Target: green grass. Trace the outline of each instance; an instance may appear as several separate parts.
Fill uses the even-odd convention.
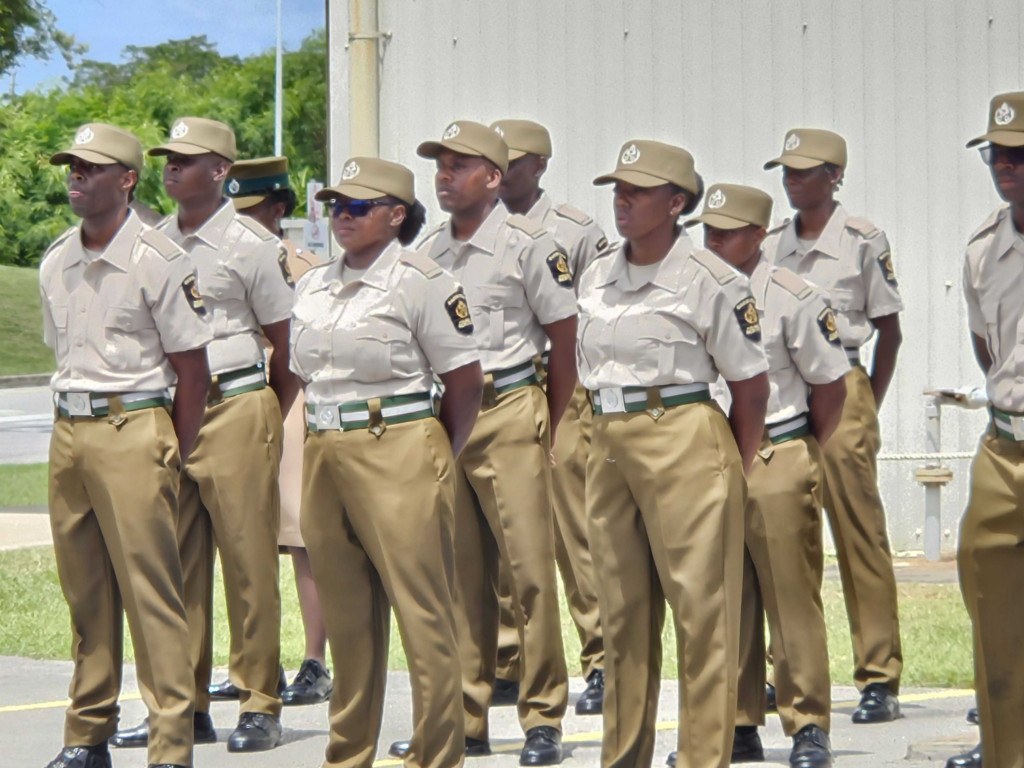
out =
[[[0,465],[0,508],[5,507],[35,506],[47,504],[47,493],[48,471],[47,464],[33,464],[31,465]]]
[[[0,266],[0,306],[3,310],[0,314],[0,376],[45,373],[53,371],[55,367],[53,352],[42,343],[42,328],[37,269]]]
[[[44,659],[69,659],[70,641],[67,610],[57,580],[52,550],[44,547],[0,552],[0,655],[15,655]],[[973,677],[969,622],[956,584],[899,584],[899,593],[905,666],[903,682],[905,686],[972,687]],[[835,684],[851,684],[852,659],[846,615],[839,582],[826,582],[823,590],[829,636],[832,679]],[[291,565],[288,557],[281,557],[281,588],[284,619],[282,629],[282,659],[287,668],[296,669],[302,661],[304,643]],[[215,662],[219,665],[227,664],[228,634],[222,584],[218,568],[216,589]],[[570,673],[579,676],[579,641],[562,599],[562,630]],[[671,622],[667,622],[664,638],[664,677],[676,677],[675,640]],[[397,629],[392,621],[390,668],[406,669],[406,662]],[[125,658],[132,658],[129,640]]]

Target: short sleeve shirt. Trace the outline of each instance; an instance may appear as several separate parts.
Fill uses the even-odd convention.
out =
[[[522,364],[543,352],[547,341],[543,326],[575,316],[576,302],[572,279],[564,254],[547,231],[525,217],[513,215],[499,202],[472,236],[461,245],[455,241],[450,220],[427,235],[418,247],[419,253],[432,259],[449,271],[465,289],[475,328],[474,335],[480,350],[480,361],[485,372],[493,372]]]
[[[391,243],[360,278],[345,284],[342,279],[342,258],[309,270],[298,282],[291,326],[291,368],[306,383],[306,402],[315,405],[330,405],[381,397],[429,392],[435,375],[441,375],[479,360],[473,333],[473,321],[463,291],[452,276],[428,258]]]
[[[1009,207],[1000,207],[972,237],[967,248],[963,273],[963,286],[968,309],[969,326],[972,333],[985,339],[992,362],[987,378],[987,392],[990,402],[998,409],[1015,414],[1024,413],[1024,236],[1015,229]]]
[[[582,272],[596,256],[608,246],[608,241],[603,232],[593,219],[582,212],[566,204],[554,205],[546,193],[542,193],[537,201],[525,215],[542,226],[551,234],[559,248],[565,252],[570,271],[577,286]]]
[[[751,287],[756,301],[769,368],[770,390],[765,424],[770,425],[790,420],[808,411],[809,386],[828,384],[841,378],[851,369],[839,338],[833,312],[828,306],[823,293],[789,270],[772,266],[762,257],[751,276]]]
[[[55,352],[56,370],[50,382],[54,391],[103,393],[156,391],[176,385],[176,377],[166,354],[204,348],[213,338],[207,319],[209,315],[196,290],[196,276],[189,258],[167,237],[144,226],[135,213],[131,212],[100,256],[90,260],[82,244],[80,227],[73,227],[53,244],[43,259],[40,269],[40,289],[45,343]]]
[[[580,380],[587,389],[595,390],[606,387],[649,386],[715,382],[720,374],[729,381],[746,380],[768,370],[748,278],[707,250],[695,251],[688,236],[681,234],[653,277],[634,285],[627,268],[625,244],[594,261],[581,275],[577,352]]]
[[[812,248],[805,252],[797,237],[795,220],[791,220],[769,232],[762,248],[771,264],[787,268],[825,291],[835,314],[840,339],[844,347],[859,349],[873,334],[872,319],[897,313],[904,309],[892,263],[891,249],[885,234],[865,219],[849,216],[841,206],[837,205],[825,228]]]
[[[227,200],[196,232],[186,235],[180,231],[177,217],[169,217],[160,229],[187,252],[198,272],[200,290],[209,314],[214,340],[208,348],[209,367],[213,375],[249,367],[263,361],[261,327],[289,319],[291,313],[294,283],[288,270],[287,251],[278,239],[253,220],[237,213],[232,203]]]

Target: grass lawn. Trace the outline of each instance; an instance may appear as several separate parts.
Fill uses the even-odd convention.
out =
[[[47,505],[47,483],[48,479],[47,464],[33,464],[31,465],[0,465],[0,507],[13,507]]]
[[[0,307],[4,308],[0,315],[0,376],[45,373],[53,371],[55,366],[53,352],[42,343],[42,325],[38,287],[38,269],[0,266]]]
[[[46,659],[69,659],[70,645],[67,611],[60,589],[50,548],[33,548],[0,553],[0,655],[15,655]],[[903,684],[908,686],[973,687],[970,626],[956,584],[900,584],[899,593],[905,666]],[[831,581],[824,584],[824,599],[828,624],[832,679],[835,684],[851,684],[852,655],[840,584]],[[301,662],[304,643],[291,565],[288,557],[281,557],[283,622],[282,633],[282,659],[287,668],[296,669]],[[215,664],[227,664],[228,640],[222,581],[217,569]],[[562,629],[571,674],[579,676],[579,641],[562,598]],[[676,677],[675,640],[671,626],[665,627],[663,677]],[[392,621],[390,660],[391,669],[406,669],[406,661],[397,630]],[[125,658],[133,658],[129,640]]]

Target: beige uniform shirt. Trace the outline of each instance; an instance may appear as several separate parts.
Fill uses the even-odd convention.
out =
[[[306,402],[313,405],[339,404],[372,398],[429,392],[435,374],[441,375],[479,360],[473,336],[473,321],[468,312],[465,295],[452,276],[424,255],[404,250],[397,242],[391,244],[359,279],[344,285],[341,278],[342,258],[309,270],[298,282],[291,329],[291,367],[306,383]]]
[[[212,341],[207,312],[195,289],[195,272],[188,256],[164,235],[147,227],[131,212],[100,257],[91,260],[82,245],[80,227],[72,227],[47,250],[40,268],[40,288],[45,344],[55,351],[57,369],[50,381],[53,391],[102,393],[156,391],[176,385],[176,377],[166,355],[204,347]]]
[[[530,220],[540,224],[551,234],[559,248],[565,252],[569,269],[577,286],[580,274],[598,254],[607,247],[608,241],[603,232],[593,219],[572,206],[565,204],[555,206],[545,191],[526,215]]]
[[[572,279],[565,256],[545,229],[524,216],[512,214],[499,202],[471,238],[460,246],[454,239],[450,221],[430,232],[419,244],[416,252],[429,257],[448,270],[465,289],[475,327],[474,336],[480,350],[480,360],[485,373],[509,368],[526,362],[544,351],[548,339],[542,326],[575,316],[576,305]]]
[[[1015,229],[1009,207],[1003,206],[997,210],[971,238],[967,248],[963,276],[964,293],[967,301],[969,325],[972,333],[986,340],[992,364],[987,377],[987,392],[990,402],[998,409],[1015,414],[1024,414],[1024,237]]]
[[[176,216],[170,217],[159,228],[187,252],[198,272],[200,290],[209,313],[214,339],[208,348],[209,367],[212,375],[250,367],[264,360],[260,328],[290,318],[293,295],[293,282],[287,268],[287,252],[279,240],[251,218],[238,215],[230,201],[226,201],[194,234],[181,234]]]
[[[165,217],[137,199],[133,199],[129,205],[129,208],[136,213],[142,223],[147,226],[152,227],[156,227]]]
[[[874,328],[868,320],[900,312],[903,308],[892,263],[890,247],[885,234],[865,219],[851,216],[838,204],[828,223],[812,249],[804,255],[797,238],[795,220],[789,220],[770,231],[762,247],[770,263],[787,268],[825,290],[835,313],[839,336],[844,348],[859,348],[871,337]]]
[[[635,286],[630,279],[624,244],[596,260],[582,274],[579,289],[580,314],[577,351],[580,380],[587,389],[595,390],[606,387],[649,386],[715,382],[720,374],[729,381],[745,380],[769,370],[748,279],[708,250],[695,251],[688,236],[681,233],[669,253],[662,261],[654,277]]]
[[[840,341],[833,312],[827,305],[824,295],[790,270],[773,267],[763,256],[750,278],[752,291],[756,301],[768,364],[770,389],[766,420],[768,426],[790,420],[808,411],[809,385],[824,385],[840,379],[851,369]]]

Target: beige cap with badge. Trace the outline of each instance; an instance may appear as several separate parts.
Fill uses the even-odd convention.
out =
[[[97,165],[108,165],[120,163],[140,174],[144,163],[143,151],[141,144],[135,135],[118,127],[102,123],[89,123],[80,127],[76,132],[70,148],[52,155],[49,161],[51,165],[68,165],[73,157]]]
[[[747,186],[731,184],[715,184],[709,189],[701,215],[685,222],[685,226],[689,227],[701,223],[719,229],[737,229],[750,225],[767,228],[770,222],[773,203],[771,196],[759,189]]]
[[[991,100],[989,125],[987,133],[968,142],[966,147],[972,147],[985,142],[1008,147],[1017,147],[1024,146],[1024,92],[1011,92],[998,95]]]
[[[344,166],[341,180],[332,187],[327,187],[316,193],[315,200],[326,201],[344,197],[356,200],[371,200],[390,195],[411,205],[416,202],[415,195],[414,175],[409,169],[402,165],[377,158],[363,157],[356,157],[348,159]]]
[[[797,128],[789,131],[785,136],[783,154],[763,165],[765,170],[781,165],[798,170],[810,169],[828,163],[844,168],[847,164],[847,146],[844,138],[833,132],[819,129]]]
[[[217,154],[232,162],[237,158],[236,138],[233,130],[224,123],[197,117],[184,117],[175,121],[170,130],[168,143],[148,150],[149,156],[157,156],[175,153],[187,155],[197,155],[211,153]]]
[[[636,186],[648,188],[672,183],[694,194],[698,193],[700,189],[692,155],[684,149],[656,141],[638,140],[630,141],[623,145],[615,171],[601,176],[594,180],[594,185],[605,185],[621,181]]]
[[[455,121],[446,128],[440,141],[429,141],[421,143],[417,149],[417,155],[428,158],[436,158],[444,150],[449,150],[460,154],[483,157],[496,165],[503,174],[508,170],[509,148],[500,134],[482,124],[470,121]]]
[[[509,161],[515,160],[528,154],[532,154],[547,158],[552,157],[552,146],[549,132],[545,127],[533,121],[517,119],[507,119],[493,122],[490,127],[502,137],[509,149]]]

